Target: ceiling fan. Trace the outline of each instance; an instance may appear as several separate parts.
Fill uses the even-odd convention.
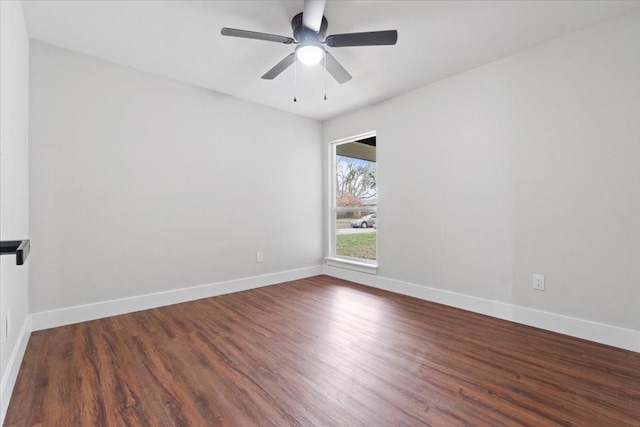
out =
[[[314,65],[324,60],[323,65],[339,84],[349,81],[352,77],[340,64],[322,45],[333,47],[368,46],[383,45],[395,45],[397,41],[397,31],[393,30],[353,33],[338,34],[326,36],[328,20],[323,16],[326,0],[305,0],[303,12],[293,17],[291,24],[293,31],[293,37],[289,37],[224,27],[221,31],[221,35],[269,41],[286,44],[297,44],[296,49],[263,75],[262,78],[270,80],[275,78],[295,62],[296,58],[305,65]]]

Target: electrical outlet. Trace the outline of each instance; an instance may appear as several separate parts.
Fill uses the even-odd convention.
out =
[[[544,275],[533,274],[533,289],[537,290],[541,290],[544,291],[545,289],[545,279]]]
[[[257,252],[256,255],[256,263],[260,263],[263,262],[263,253],[261,252]]]

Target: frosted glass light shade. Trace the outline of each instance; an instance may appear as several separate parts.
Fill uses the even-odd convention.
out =
[[[322,60],[324,52],[322,48],[318,46],[314,45],[305,45],[303,46],[299,46],[296,50],[296,55],[298,60],[305,65],[310,66],[317,64]]]

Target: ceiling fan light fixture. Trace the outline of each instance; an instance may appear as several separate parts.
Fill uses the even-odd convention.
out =
[[[299,61],[303,64],[308,66],[312,66],[317,64],[323,59],[324,53],[324,49],[316,44],[302,44],[296,48],[296,56]]]

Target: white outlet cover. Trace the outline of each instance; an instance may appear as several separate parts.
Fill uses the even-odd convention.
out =
[[[544,275],[534,274],[533,277],[533,289],[540,290],[545,290],[545,277]]]

